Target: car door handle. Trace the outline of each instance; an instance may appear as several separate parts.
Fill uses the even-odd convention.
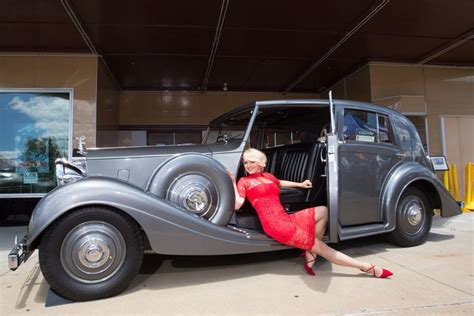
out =
[[[406,155],[401,153],[397,153],[396,156],[399,158],[405,158],[408,156]]]

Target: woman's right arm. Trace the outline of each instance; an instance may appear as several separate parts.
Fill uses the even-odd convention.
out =
[[[241,208],[245,201],[245,198],[242,198],[239,194],[237,190],[237,188],[235,182],[234,182],[235,200],[235,208],[233,209],[237,210]]]
[[[235,177],[232,172],[228,171],[229,175],[231,178],[233,184],[235,196],[235,205],[234,209],[237,210],[241,208],[245,201],[245,198],[241,197],[238,191]]]

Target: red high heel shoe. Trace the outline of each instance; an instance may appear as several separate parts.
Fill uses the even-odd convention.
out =
[[[316,257],[310,251],[310,253],[313,258],[313,260],[306,260],[306,251],[303,251],[300,255],[300,257],[303,257],[305,261],[304,266],[304,268],[307,274],[313,276],[315,276],[316,275],[312,268],[312,267],[309,266],[309,263],[314,262],[316,261]]]
[[[360,269],[362,272],[369,273],[372,269],[373,276],[379,278],[387,278],[393,275],[394,274],[390,271],[383,268],[382,269],[382,273],[381,275],[377,277],[375,273],[375,265],[371,265],[371,267],[370,268],[366,270]]]

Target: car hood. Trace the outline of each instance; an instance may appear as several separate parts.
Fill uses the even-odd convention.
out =
[[[112,158],[125,158],[149,156],[166,155],[168,156],[185,153],[200,153],[206,155],[211,155],[214,153],[219,152],[232,151],[237,149],[242,142],[235,140],[237,141],[230,141],[227,143],[202,144],[182,145],[158,146],[130,147],[104,148],[97,148],[87,149],[87,153],[86,155],[88,160]]]

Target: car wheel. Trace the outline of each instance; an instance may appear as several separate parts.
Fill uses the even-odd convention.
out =
[[[235,201],[235,194],[231,180],[225,169],[214,160],[208,157],[200,155],[182,155],[165,164],[154,175],[150,185],[150,192],[160,197],[165,198],[182,208],[204,218],[216,224],[223,225],[227,224],[233,212]]]
[[[91,300],[113,296],[124,290],[138,272],[143,258],[143,243],[139,228],[136,223],[124,215],[106,208],[90,207],[73,211],[54,223],[46,232],[40,243],[39,250],[39,262],[43,275],[50,285],[58,294],[75,301]]]
[[[402,247],[415,246],[425,242],[429,234],[432,222],[432,212],[429,201],[425,194],[417,188],[409,187],[402,195],[398,204],[396,218],[396,228],[391,234],[391,238],[394,243]]]

